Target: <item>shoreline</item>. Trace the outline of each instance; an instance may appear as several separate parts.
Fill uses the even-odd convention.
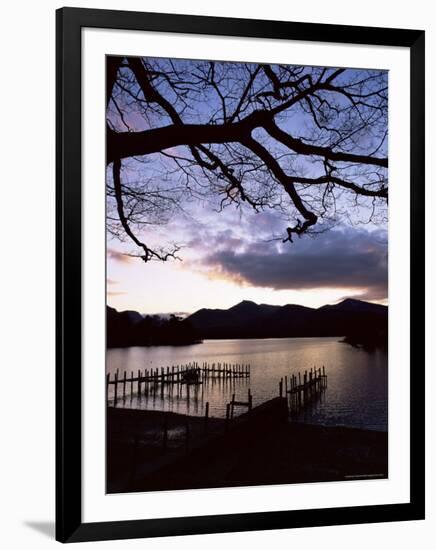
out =
[[[187,489],[335,481],[350,481],[354,479],[380,479],[388,477],[388,433],[349,427],[332,427],[289,421],[279,397],[254,409],[251,415],[245,414],[236,417],[227,429],[225,419],[209,418],[206,428],[204,417],[195,417],[171,412],[108,408],[107,422],[108,446],[108,493]],[[164,425],[167,429],[167,441],[164,443]]]
[[[170,411],[145,409],[124,407],[114,407],[112,404],[107,410],[118,412],[112,414],[130,415],[127,411],[131,412],[132,420],[135,421],[136,416],[138,421],[142,421],[151,426],[159,422],[164,422],[165,417],[171,418],[177,420],[181,423],[187,418],[190,422],[197,423],[204,423],[204,415],[193,415]],[[360,432],[364,433],[368,432],[380,434],[387,434],[388,430],[374,430],[370,428],[366,428],[342,425],[334,425],[311,423],[304,422],[297,420],[291,420],[290,417],[289,422],[290,424],[312,427],[313,429],[334,430],[342,430]],[[226,422],[224,417],[219,417],[209,416],[209,421],[218,424]],[[245,413],[239,415],[234,418],[242,417]]]
[[[357,349],[365,349],[361,344],[357,344],[347,341],[347,335],[339,334],[337,335],[320,335],[316,336],[312,335],[280,336],[275,336],[261,337],[257,336],[235,337],[214,337],[203,338],[196,341],[185,343],[144,344],[114,345],[107,345],[107,350],[118,349],[125,349],[137,347],[140,348],[152,348],[171,347],[180,348],[202,344],[206,342],[227,341],[263,340],[284,340],[289,339],[293,340],[302,339],[338,339],[337,342],[346,344]],[[387,346],[381,345],[375,347],[374,349],[387,350]]]

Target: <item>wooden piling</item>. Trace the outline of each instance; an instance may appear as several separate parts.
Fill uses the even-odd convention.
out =
[[[118,388],[118,368],[115,374],[115,382],[114,399],[114,406],[118,405],[117,404]]]

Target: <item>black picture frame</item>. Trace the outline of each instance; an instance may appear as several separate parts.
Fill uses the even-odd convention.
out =
[[[57,179],[57,299],[56,462],[56,540],[69,542],[275,529],[300,527],[424,519],[424,303],[424,31],[412,30],[225,18],[69,8],[61,8],[56,13],[57,35],[56,39],[57,163],[56,175]],[[410,367],[411,443],[410,466],[410,502],[394,504],[224,515],[82,523],[81,408],[80,396],[82,383],[80,372],[82,347],[81,324],[82,307],[81,152],[81,31],[84,27],[263,38],[405,47],[410,49],[411,69],[410,87],[411,97],[411,235],[411,346]]]

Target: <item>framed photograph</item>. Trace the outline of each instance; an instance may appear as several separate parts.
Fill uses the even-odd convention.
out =
[[[65,8],[57,11],[57,540],[66,542],[424,519],[424,31]]]

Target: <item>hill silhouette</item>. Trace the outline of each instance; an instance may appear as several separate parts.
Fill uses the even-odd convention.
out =
[[[337,336],[354,345],[362,345],[369,347],[380,345],[386,345],[387,339],[388,306],[352,299],[347,299],[335,305],[326,305],[316,309],[294,304],[279,306],[243,301],[227,310],[217,309],[200,309],[186,319],[202,339],[245,338]]]
[[[243,301],[228,309],[201,309],[184,319],[175,315],[164,318],[157,315],[144,316],[134,311],[119,312],[107,305],[107,347],[149,346],[154,345],[188,345],[200,342],[204,339],[231,339],[297,337],[323,337],[332,336],[343,337],[345,342],[355,346],[370,348],[387,345],[388,317],[388,306],[353,299],[347,299],[337,304],[313,308],[292,304],[280,306]]]

